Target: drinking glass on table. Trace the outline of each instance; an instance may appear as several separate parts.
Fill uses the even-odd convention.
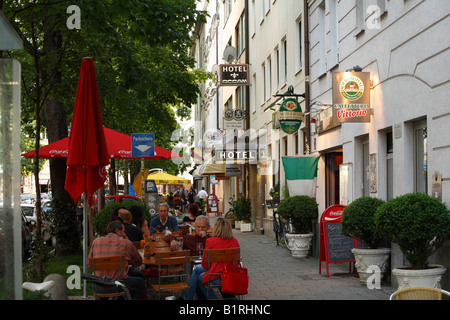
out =
[[[181,251],[183,250],[183,237],[177,237],[176,239],[178,246],[178,250]]]
[[[197,249],[200,259],[202,256],[203,251],[204,247],[204,244],[202,243],[197,243]]]

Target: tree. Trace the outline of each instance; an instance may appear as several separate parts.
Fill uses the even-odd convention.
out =
[[[197,22],[205,21],[205,13],[196,9],[197,0],[138,0],[120,1],[112,0],[80,1],[37,0],[30,2],[14,0],[0,1],[0,7],[24,42],[24,50],[8,52],[9,56],[16,58],[22,63],[22,78],[24,96],[23,111],[23,121],[36,120],[35,149],[39,147],[39,133],[42,125],[46,130],[50,143],[66,137],[72,112],[81,59],[89,55],[94,59],[104,125],[128,134],[134,132],[154,132],[157,144],[166,148],[170,146],[170,134],[177,126],[175,114],[186,115],[186,108],[195,102],[199,93],[198,82],[205,75],[194,71],[194,59],[187,53],[192,43],[190,32]],[[60,197],[66,201],[71,201],[64,189],[66,164],[64,160],[51,160],[50,166],[53,196]],[[70,5],[77,5],[80,9],[80,29],[68,29],[66,20],[71,16],[65,12]],[[38,177],[38,153],[36,153],[35,176]]]

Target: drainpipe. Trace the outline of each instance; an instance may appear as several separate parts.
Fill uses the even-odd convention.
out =
[[[308,0],[304,0],[304,25],[305,63],[305,112],[309,113],[310,109],[310,53],[309,30],[309,15]],[[311,147],[311,143],[310,139],[311,137],[310,114],[305,117],[306,137],[306,142],[309,148],[307,151],[310,153]]]
[[[249,9],[248,0],[245,0],[245,6],[244,10],[245,20],[245,45],[246,43],[245,52],[245,62],[249,64],[249,68],[250,70],[249,55]],[[246,94],[246,108],[245,129],[248,130],[250,129],[250,114],[249,110],[250,106],[250,101],[249,86],[245,86]],[[244,166],[244,187],[245,195],[248,196],[250,192],[250,188],[249,165],[247,162]],[[250,149],[248,144],[250,137],[246,136],[246,150]]]

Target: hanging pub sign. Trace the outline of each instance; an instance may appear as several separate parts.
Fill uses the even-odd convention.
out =
[[[300,127],[302,122],[304,118],[300,105],[297,100],[292,98],[289,98],[284,100],[280,107],[278,114],[278,118],[280,126],[283,131],[288,134],[293,134],[297,132]]]
[[[249,64],[221,64],[220,67],[220,86],[249,86]]]
[[[370,72],[338,72],[333,74],[333,123],[352,122],[370,122],[370,118],[372,111],[370,104]]]

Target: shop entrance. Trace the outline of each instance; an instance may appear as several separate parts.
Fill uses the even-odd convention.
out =
[[[340,187],[339,178],[339,167],[343,160],[343,155],[342,150],[337,150],[330,153],[325,154],[325,176],[326,182],[325,180],[326,200],[325,198],[327,208],[340,202],[340,196],[339,191]]]

